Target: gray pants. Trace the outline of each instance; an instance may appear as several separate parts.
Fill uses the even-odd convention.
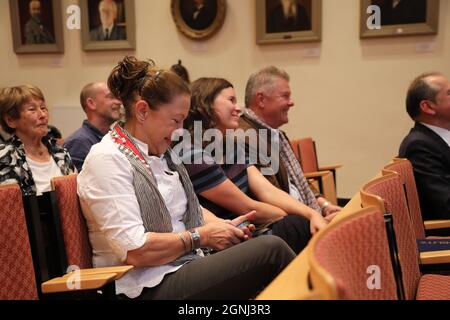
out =
[[[146,300],[171,299],[246,299],[253,298],[279,273],[294,259],[295,254],[285,242],[278,237],[268,235],[255,238],[225,250],[188,263],[174,273],[166,275],[161,283],[153,288],[145,288],[138,299]]]

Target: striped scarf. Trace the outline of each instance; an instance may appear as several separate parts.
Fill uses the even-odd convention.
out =
[[[286,168],[290,182],[298,189],[300,196],[300,201],[306,205],[319,212],[322,212],[313,193],[305,177],[299,162],[296,157],[284,132],[280,130],[276,130],[279,132],[280,144],[280,160],[284,167]],[[244,112],[246,116],[263,128],[270,130],[275,130],[261,120],[252,110],[246,109]]]
[[[118,148],[127,158],[132,166],[133,174],[133,184],[135,192],[140,208],[144,227],[146,232],[173,233],[173,227],[171,221],[171,217],[163,198],[158,189],[157,182],[148,163],[143,156],[138,146],[134,143],[131,135],[118,123],[110,132],[114,142]],[[177,165],[171,158],[177,156],[169,149],[164,156],[167,162],[169,169],[178,173],[185,192],[187,197],[187,209],[183,217],[183,221],[187,229],[198,227],[204,224],[203,217],[198,200],[196,196],[191,182],[183,165]],[[200,257],[194,253],[188,253],[170,264],[177,266]]]

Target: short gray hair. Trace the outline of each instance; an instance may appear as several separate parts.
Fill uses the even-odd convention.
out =
[[[246,85],[245,96],[245,105],[248,109],[256,95],[257,91],[259,91],[262,87],[266,90],[273,85],[274,79],[280,78],[285,80],[289,82],[290,78],[287,72],[274,66],[271,66],[264,68],[257,72],[252,74],[249,78]]]

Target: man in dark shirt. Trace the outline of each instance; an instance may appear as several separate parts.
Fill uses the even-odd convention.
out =
[[[92,146],[101,141],[104,135],[108,132],[111,125],[120,118],[120,114],[121,102],[112,95],[106,83],[102,82],[87,84],[82,90],[80,96],[80,102],[88,118],[84,121],[81,128],[76,131],[69,137],[65,141],[64,145],[68,150],[75,165],[78,171],[81,171],[84,161]]]
[[[421,206],[422,215],[425,220],[440,219],[450,219],[450,83],[441,73],[428,73],[420,76],[415,79],[409,88],[406,101],[408,115],[415,121],[415,126],[410,131],[401,144],[399,151],[400,157],[408,158],[412,164]]]
[[[55,43],[54,37],[44,24],[42,23],[41,14],[41,5],[40,1],[36,0],[32,0],[29,4],[30,19],[26,22],[24,35],[25,37],[25,44],[48,44]]]

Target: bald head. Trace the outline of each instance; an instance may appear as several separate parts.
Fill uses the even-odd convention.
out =
[[[29,12],[32,17],[39,17],[41,14],[41,4],[39,0],[31,0],[29,4]]]

